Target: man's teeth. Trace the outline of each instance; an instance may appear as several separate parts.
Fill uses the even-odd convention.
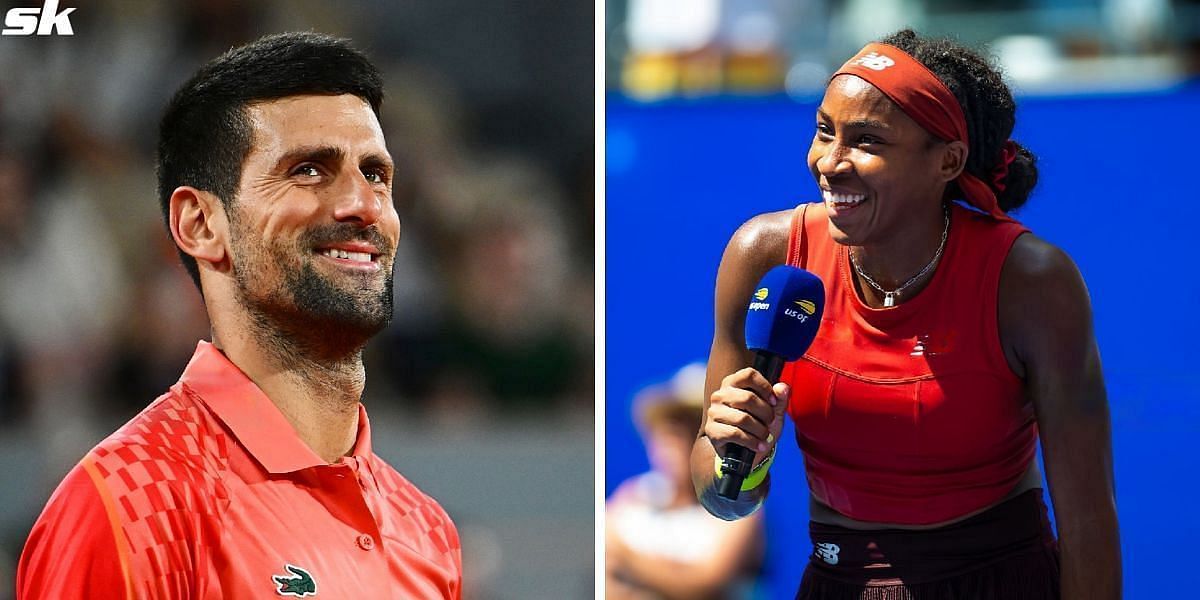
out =
[[[339,258],[362,262],[371,262],[371,253],[356,252],[352,252],[336,249],[326,249],[321,251],[321,254],[333,258]]]
[[[823,191],[823,198],[826,203],[838,206],[854,206],[865,200],[866,196],[862,194],[841,194],[828,191]]]

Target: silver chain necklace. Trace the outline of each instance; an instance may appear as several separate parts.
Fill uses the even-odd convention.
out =
[[[938,262],[944,250],[948,234],[950,219],[948,206],[944,212],[944,227],[939,245],[933,258],[920,271],[894,290],[888,291],[884,289],[864,271],[855,259],[853,251],[849,252],[850,261],[857,274],[875,290],[884,296],[883,301],[883,307],[895,307],[895,298],[929,272]]]

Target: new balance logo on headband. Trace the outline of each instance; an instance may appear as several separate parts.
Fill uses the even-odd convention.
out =
[[[893,59],[875,52],[871,52],[854,61],[854,63],[876,71],[881,71],[896,64]]]

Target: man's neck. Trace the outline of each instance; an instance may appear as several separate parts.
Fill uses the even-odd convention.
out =
[[[219,349],[254,382],[279,409],[305,443],[327,463],[334,463],[351,452],[357,437],[359,411],[358,406],[365,384],[365,375],[360,347],[342,355],[313,357],[269,332],[262,332],[255,324],[239,323],[237,327],[221,328],[214,322],[212,343]]]

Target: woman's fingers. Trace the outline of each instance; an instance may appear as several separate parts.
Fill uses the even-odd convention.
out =
[[[706,417],[705,434],[716,446],[733,443],[762,452],[768,449],[770,436],[778,432],[786,405],[787,385],[778,383],[775,388],[758,372],[750,367],[727,376],[722,382],[722,386],[711,395]]]

